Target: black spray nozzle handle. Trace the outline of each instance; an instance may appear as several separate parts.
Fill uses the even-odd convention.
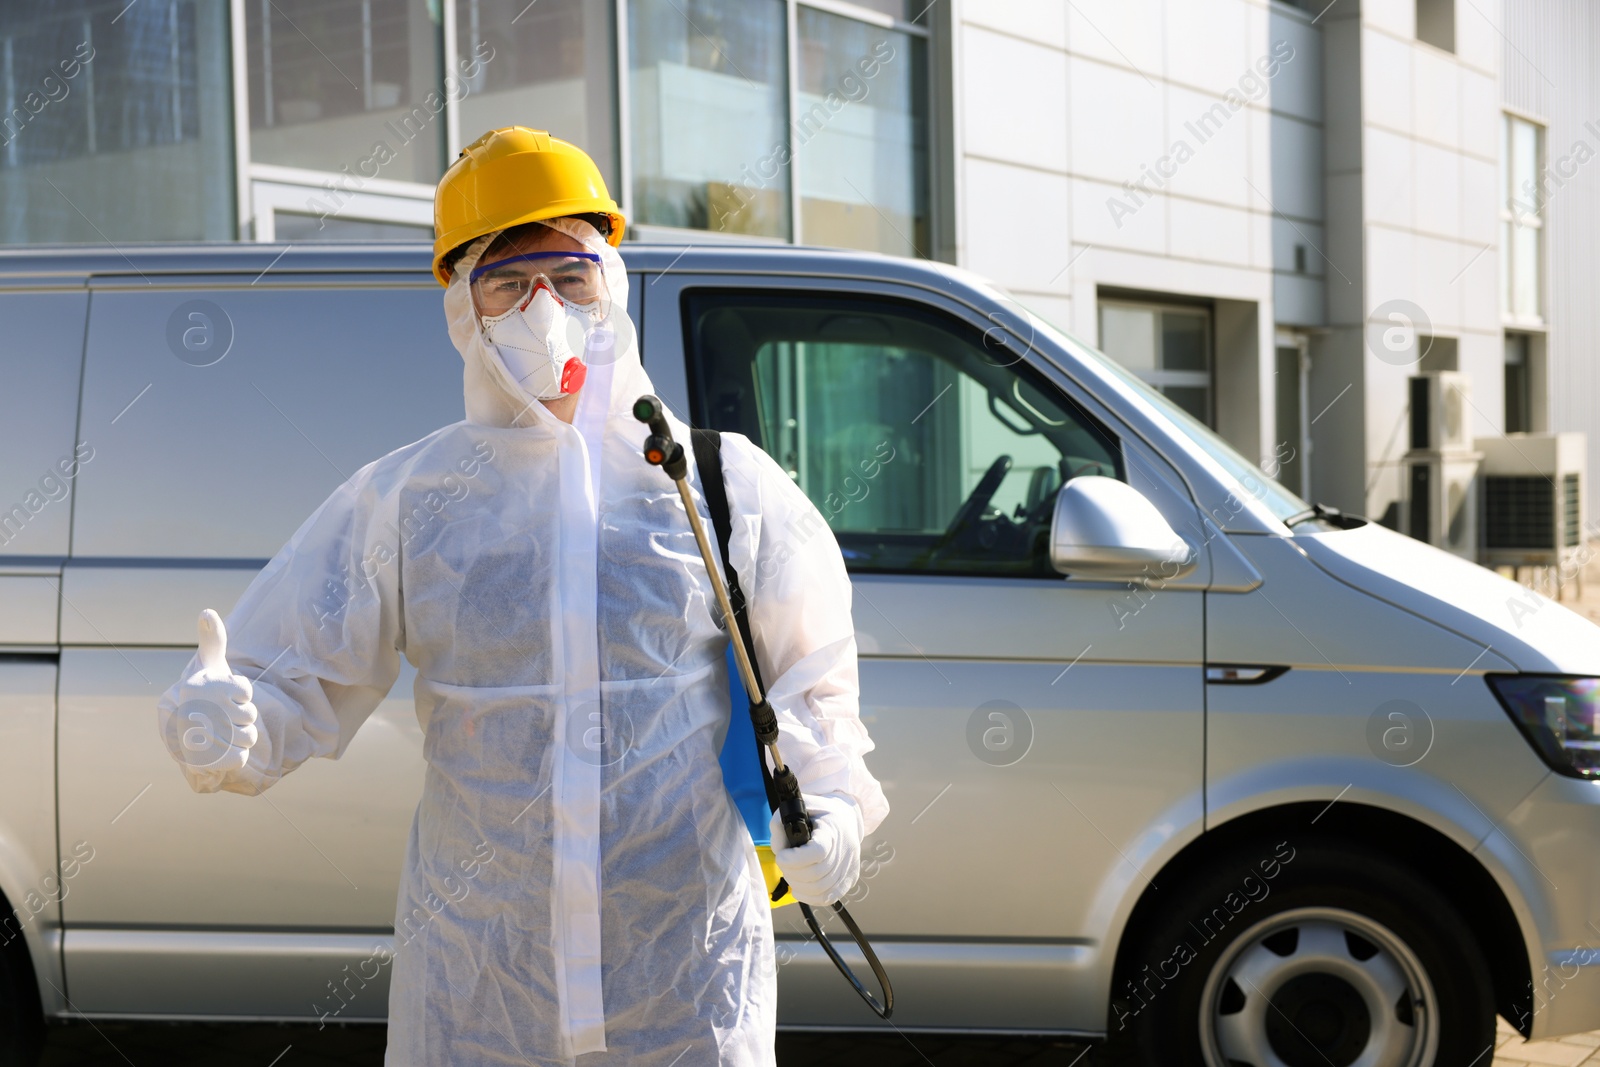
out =
[[[803,802],[781,804],[779,810],[789,848],[798,848],[810,842],[815,828],[815,822],[805,809]]]
[[[671,429],[665,418],[665,406],[659,398],[649,393],[638,398],[633,405],[633,414],[638,421],[648,424],[653,436],[660,437],[671,443],[672,438]]]
[[[773,786],[778,802],[777,811],[784,829],[788,847],[795,848],[810,842],[815,824],[806,809],[797,779],[791,770],[786,766],[772,771]]]
[[[665,413],[665,405],[654,395],[647,394],[637,399],[633,406],[633,413],[640,422],[648,423],[651,433],[643,445],[644,457],[649,464],[663,467],[669,477],[676,481],[687,477],[687,459],[682,446],[675,441]]]
[[[651,465],[662,466],[671,455],[675,443],[671,438],[656,434],[651,434],[645,441],[643,448],[645,458]]]

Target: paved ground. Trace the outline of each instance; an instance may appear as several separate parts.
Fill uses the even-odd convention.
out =
[[[42,1067],[100,1067],[106,1065],[189,1067],[381,1067],[385,1037],[383,1027],[330,1027],[321,1031],[311,1026],[80,1023],[53,1028]],[[780,1067],[1127,1067],[1104,1053],[1077,1042],[1046,1039],[1021,1039],[788,1034],[779,1036]],[[1492,1067],[1600,1067],[1600,1031],[1553,1041],[1526,1043],[1502,1020]],[[1582,576],[1583,596],[1577,596],[1577,580],[1537,585],[1542,594],[1554,598],[1559,583],[1565,604],[1600,624],[1600,545],[1598,541]]]
[[[1546,1065],[1561,1065],[1565,1067],[1576,1067],[1581,1064],[1600,1065],[1600,1031],[1561,1039],[1556,1041],[1525,1042],[1502,1019],[1500,1023],[1499,1042],[1492,1067],[1542,1067]]]
[[[381,1026],[330,1027],[319,1032],[314,1026],[77,1023],[53,1028],[42,1067],[340,1067],[382,1067],[385,1031]],[[1084,1044],[1046,1039],[957,1038],[914,1035],[909,1038],[795,1034],[779,1036],[779,1064],[788,1067],[996,1067],[1113,1067],[1109,1060],[1094,1055]]]
[[[382,1067],[385,1029],[375,1026],[329,1027],[321,1032],[311,1026],[81,1023],[53,1028],[43,1067],[157,1067]],[[778,1041],[780,1067],[1120,1067],[1127,1065],[1081,1043],[1045,1039],[954,1038],[917,1035],[878,1037],[785,1034]],[[1600,1032],[1552,1041],[1525,1043],[1502,1020],[1493,1067],[1600,1067]]]

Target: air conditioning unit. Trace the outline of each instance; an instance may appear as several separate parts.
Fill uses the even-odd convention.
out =
[[[1482,452],[1481,533],[1481,562],[1490,566],[1552,566],[1565,568],[1582,550],[1585,539],[1583,525],[1586,439],[1583,433],[1518,433],[1476,440],[1475,445]]]
[[[1415,538],[1469,559],[1477,559],[1479,543],[1477,521],[1479,512],[1477,480],[1480,456],[1475,452],[1411,452],[1403,458],[1405,532]]]
[[[1410,446],[1411,451],[1470,452],[1474,450],[1470,434],[1470,381],[1468,375],[1453,371],[1437,371],[1409,378]]]
[[[1409,450],[1402,460],[1403,528],[1410,536],[1469,559],[1478,557],[1477,519],[1479,512],[1476,483],[1480,454],[1474,450],[1470,432],[1470,380],[1467,374],[1451,371],[1437,371],[1409,378]]]

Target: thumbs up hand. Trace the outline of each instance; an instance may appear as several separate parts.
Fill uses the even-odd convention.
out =
[[[198,670],[180,684],[178,696],[179,706],[167,725],[168,746],[176,758],[193,767],[228,771],[242,769],[249,759],[249,750],[258,742],[257,711],[252,701],[253,689],[250,680],[231,671],[226,657],[226,631],[220,615],[210,608],[201,612],[198,623]]]

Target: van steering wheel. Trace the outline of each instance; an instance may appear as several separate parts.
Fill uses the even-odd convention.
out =
[[[957,512],[933,549],[934,556],[945,550],[955,542],[959,534],[979,520],[992,500],[1013,464],[1011,455],[1001,455],[991,464]]]

